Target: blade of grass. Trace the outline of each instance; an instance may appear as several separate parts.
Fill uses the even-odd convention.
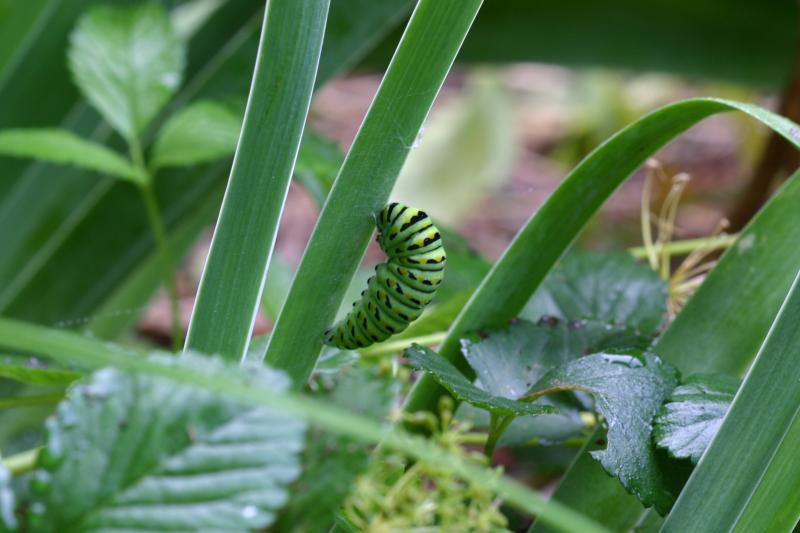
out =
[[[437,445],[422,438],[388,428],[373,420],[298,394],[276,394],[248,382],[246,375],[228,372],[212,374],[179,365],[166,365],[115,345],[101,342],[90,338],[17,321],[0,318],[0,345],[10,349],[36,353],[63,363],[81,366],[91,369],[112,366],[129,371],[172,379],[176,382],[198,387],[254,405],[268,406],[300,416],[326,430],[370,443],[385,442],[388,447],[416,459],[428,462],[494,492],[506,502],[524,511],[535,514],[561,531],[572,532],[600,533],[608,531],[559,504],[547,502],[542,496],[521,484],[494,471],[468,463]]]
[[[421,0],[417,5],[384,78],[329,195],[299,267],[286,302],[279,316],[266,351],[267,363],[287,372],[297,388],[302,386],[315,366],[322,344],[322,332],[332,323],[348,284],[356,270],[374,229],[373,214],[385,204],[399,172],[483,0]]]
[[[658,341],[654,349],[666,361],[678,367],[683,374],[723,372],[736,375],[743,373],[761,345],[794,278],[800,259],[800,248],[795,246],[797,229],[800,225],[800,172],[796,172],[740,234],[735,244],[726,252],[687,305]],[[636,499],[624,492],[616,481],[608,477],[599,465],[586,454],[582,454],[579,462],[567,472],[553,497],[582,511],[608,527],[615,529],[630,529],[642,521],[645,511]],[[581,497],[588,486],[594,496],[604,501],[602,509]],[[651,511],[647,513],[650,522],[659,522],[657,515]],[[538,525],[532,529],[538,533],[546,531],[545,527]],[[627,517],[622,525],[618,517]],[[613,517],[613,523],[605,517]]]
[[[782,477],[784,469],[798,470],[796,452],[800,443],[800,434],[796,428],[800,411],[800,367],[797,363],[800,351],[800,279],[798,275],[750,370],[723,421],[722,425],[692,474],[662,527],[663,532],[705,531],[709,532],[744,531],[790,531],[800,517],[800,507],[786,508],[781,516],[763,512],[782,508],[782,502],[796,500],[800,482],[797,477]],[[784,528],[776,527],[776,522],[783,522]]]
[[[247,349],[281,215],[310,102],[320,55],[329,1],[298,2],[291,0],[271,0],[267,4],[253,80],[242,129],[218,222],[200,285],[186,343],[187,348],[206,353],[218,353],[230,359],[242,359]]]
[[[521,230],[475,292],[454,322],[438,352],[453,363],[468,377],[472,371],[461,356],[459,341],[466,334],[479,328],[501,326],[516,315],[528,300],[555,263],[563,254],[589,220],[620,184],[655,151],[683,131],[708,116],[727,111],[739,110],[750,115],[781,134],[800,147],[800,127],[788,120],[756,106],[727,100],[701,98],[687,100],[666,106],[644,117],[621,131],[599,147],[576,167]],[[406,411],[433,410],[445,391],[428,375],[417,382],[406,403]]]

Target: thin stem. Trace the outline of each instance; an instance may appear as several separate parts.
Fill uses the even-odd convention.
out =
[[[726,249],[732,246],[738,237],[738,233],[731,235],[720,235],[709,237],[670,242],[665,244],[655,244],[654,247],[658,253],[663,247],[672,255],[681,255],[690,253],[695,250],[701,248],[706,248],[709,250]],[[635,247],[628,250],[630,254],[639,259],[643,259],[648,257],[648,251],[646,247]]]
[[[16,454],[2,460],[1,464],[8,469],[12,475],[19,475],[30,471],[34,468],[41,448],[37,448]]]
[[[9,408],[23,407],[54,404],[60,402],[65,396],[60,393],[58,394],[31,396],[25,396],[13,398],[6,398],[0,399],[0,409]]]
[[[411,346],[411,344],[417,344],[429,347],[440,343],[446,337],[446,331],[436,333],[386,342],[360,350],[362,357],[378,357],[402,351]]]
[[[484,448],[484,455],[491,461],[495,448],[500,437],[508,426],[514,419],[515,415],[508,415],[501,418],[496,415],[497,414],[491,413],[489,433]]]
[[[180,316],[178,304],[178,292],[173,273],[173,263],[165,229],[155,194],[150,180],[140,187],[143,199],[160,258],[162,273],[162,277],[168,292],[170,302],[172,337],[172,343],[173,351],[180,351],[183,341],[183,333],[180,322]]]

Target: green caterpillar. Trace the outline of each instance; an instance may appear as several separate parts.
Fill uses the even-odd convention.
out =
[[[368,280],[368,287],[361,294],[361,299],[353,303],[353,308],[344,319],[325,332],[325,344],[344,349],[353,349],[365,347],[384,340],[402,331],[421,314],[425,306],[430,303],[443,278],[446,256],[439,231],[426,213],[418,209],[398,203],[391,203],[382,209],[377,217],[378,243],[389,259],[376,267],[376,274]]]

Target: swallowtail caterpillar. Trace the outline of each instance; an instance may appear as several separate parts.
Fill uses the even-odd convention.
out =
[[[382,209],[377,216],[377,241],[388,257],[387,262],[378,265],[374,276],[368,280],[368,285],[345,318],[325,332],[325,344],[344,349],[357,349],[382,341],[403,330],[420,315],[433,298],[443,278],[446,256],[439,231],[425,212],[413,207],[398,203],[391,203]]]

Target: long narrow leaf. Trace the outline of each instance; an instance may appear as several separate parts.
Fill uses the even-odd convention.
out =
[[[329,2],[325,0],[298,2],[294,0],[271,0],[267,4],[256,66],[242,130],[218,223],[201,282],[186,344],[188,348],[205,353],[219,353],[230,359],[242,359],[247,349],[281,215],[310,102],[320,54]]]
[[[121,348],[86,337],[12,320],[0,318],[0,346],[46,356],[60,362],[84,367],[89,369],[110,366],[133,372],[162,377],[223,395],[232,400],[239,400],[255,406],[267,406],[302,417],[323,429],[370,443],[383,442],[390,448],[469,480],[496,493],[508,503],[524,511],[537,514],[541,519],[561,531],[570,532],[600,533],[608,531],[559,504],[547,502],[537,493],[517,482],[495,472],[468,463],[437,445],[401,431],[393,431],[367,417],[357,415],[327,403],[294,394],[278,394],[266,389],[239,372],[218,370],[212,373],[199,369],[164,363]]]
[[[800,260],[800,249],[795,244],[800,221],[800,172],[796,172],[742,232],[737,241],[725,254],[684,309],[659,340],[654,349],[663,359],[679,368],[685,374],[723,372],[741,375],[751,362],[767,333],[794,279]],[[619,483],[605,475],[601,467],[582,451],[581,456],[565,475],[553,498],[582,511],[611,529],[630,529],[640,522],[645,511],[637,500],[620,489]],[[657,513],[649,511],[649,522],[658,524],[659,519]],[[540,533],[549,529],[537,524],[533,531]],[[592,501],[603,501],[603,506],[593,505]],[[587,491],[594,499],[585,498]]]
[[[322,333],[331,323],[374,230],[373,214],[385,204],[399,172],[483,0],[421,0],[418,4],[372,104],[322,211],[270,340],[266,356],[270,365],[288,372],[295,386],[302,386],[316,363],[322,344]]]
[[[783,503],[797,501],[798,478],[780,475],[786,470],[798,472],[796,452],[800,446],[800,435],[796,428],[800,411],[800,328],[800,274],[796,279],[755,361],[724,419],[721,427],[684,488],[662,528],[662,532],[702,531],[706,532],[749,531],[790,531],[800,518],[800,507],[784,508]],[[783,513],[778,515],[771,514],[777,510]],[[749,526],[743,527],[742,518]]]
[[[585,225],[620,184],[655,151],[676,136],[704,118],[724,111],[741,110],[762,122],[800,147],[800,128],[789,120],[752,105],[726,100],[700,98],[687,100],[667,106],[646,116],[624,129],[598,148],[576,167],[521,230],[475,292],[450,329],[439,351],[468,376],[470,371],[459,351],[459,338],[478,328],[502,325],[518,313],[555,263],[567,249]],[[433,410],[444,391],[435,381],[426,376],[417,383],[406,405],[408,411]]]

